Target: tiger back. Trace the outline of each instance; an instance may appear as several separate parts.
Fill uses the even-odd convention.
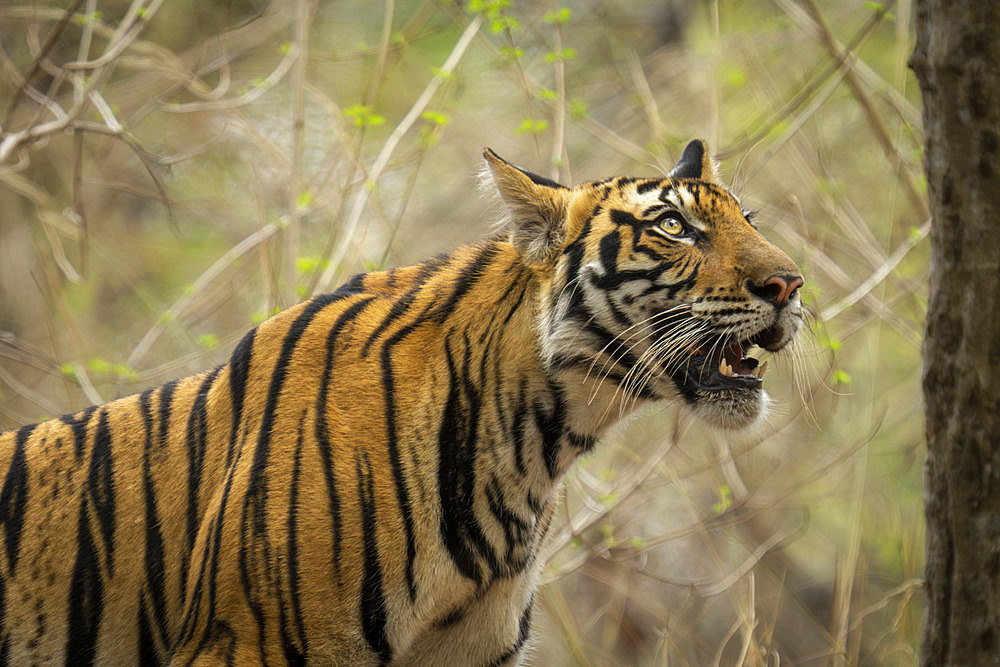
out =
[[[605,429],[639,406],[654,401],[679,401],[711,425],[745,429],[760,421],[766,408],[762,366],[746,354],[753,345],[777,352],[792,339],[801,321],[799,270],[787,255],[760,236],[736,198],[717,183],[703,142],[694,141],[665,179],[616,178],[567,188],[514,166],[487,150],[484,158],[507,215],[505,231],[421,264],[356,276],[338,290],[284,310],[246,335],[223,366],[96,407],[0,435],[0,664],[518,664],[527,649],[544,542],[561,478],[573,461],[593,448]]]

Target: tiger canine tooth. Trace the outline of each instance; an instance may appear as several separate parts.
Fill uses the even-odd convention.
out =
[[[765,361],[758,367],[756,375],[758,378],[762,378],[769,362]]]
[[[728,365],[725,358],[720,359],[719,372],[723,375],[728,376],[732,376],[732,369]]]

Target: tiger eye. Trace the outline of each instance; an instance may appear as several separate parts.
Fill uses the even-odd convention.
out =
[[[684,230],[683,225],[676,217],[667,217],[659,222],[659,228],[668,235],[674,236],[679,234]]]

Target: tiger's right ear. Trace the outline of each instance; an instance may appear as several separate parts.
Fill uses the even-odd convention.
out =
[[[509,214],[511,233],[511,241],[528,264],[538,266],[547,264],[557,256],[566,236],[567,217],[570,189],[551,180],[519,168],[504,160],[487,147],[483,154],[489,170],[489,176]]]

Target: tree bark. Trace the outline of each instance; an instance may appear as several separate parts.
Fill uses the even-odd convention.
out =
[[[1000,665],[1000,162],[1000,3],[995,0],[916,0],[916,47],[910,62],[923,93],[923,119],[926,133],[924,159],[932,219],[929,300],[923,354],[923,387],[926,415],[927,459],[925,473],[925,496],[927,560],[925,578],[926,606],[921,665]]]

